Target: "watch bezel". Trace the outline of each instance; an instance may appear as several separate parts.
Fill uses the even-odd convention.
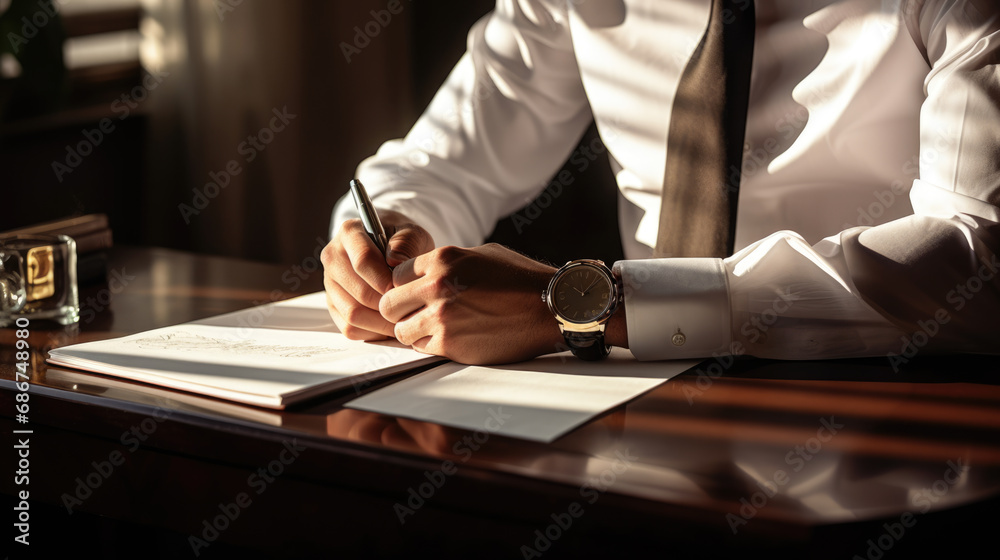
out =
[[[578,259],[567,263],[554,274],[545,293],[545,300],[551,313],[563,324],[590,328],[578,330],[588,330],[597,328],[607,322],[617,309],[621,296],[621,289],[618,281],[613,272],[603,261],[591,259]],[[595,318],[585,321],[575,321],[561,314],[557,308],[554,299],[554,288],[560,279],[575,268],[586,267],[595,269],[606,277],[611,286],[608,301],[602,313]]]

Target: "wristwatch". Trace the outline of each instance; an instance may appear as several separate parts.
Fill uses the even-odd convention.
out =
[[[605,325],[617,308],[622,298],[621,280],[600,260],[581,259],[568,262],[556,271],[542,297],[555,317],[569,349],[579,358],[592,361],[604,359],[610,352],[610,346],[605,344]]]

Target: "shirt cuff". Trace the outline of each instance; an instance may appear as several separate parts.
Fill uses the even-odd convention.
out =
[[[622,278],[630,350],[637,360],[655,360],[701,358],[729,353],[732,341],[730,303],[727,274],[721,258],[672,258],[618,261],[614,266]]]

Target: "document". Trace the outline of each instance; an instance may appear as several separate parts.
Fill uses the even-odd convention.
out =
[[[553,354],[512,365],[482,367],[448,363],[385,387],[347,403],[346,407],[535,441],[550,442],[596,416],[644,393],[700,363],[701,361],[637,362],[626,349],[615,348],[608,359],[598,362],[581,361],[568,353]]]
[[[338,332],[328,313],[324,292],[313,294],[189,323],[157,329],[120,338],[79,344],[51,350],[49,363],[259,406],[278,409],[326,393],[443,360],[438,357],[421,354],[394,341],[369,343],[349,340]]]

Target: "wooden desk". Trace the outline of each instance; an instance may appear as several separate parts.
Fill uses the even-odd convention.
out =
[[[281,413],[46,367],[43,352],[53,346],[122,335],[221,313],[321,288],[321,272],[266,265],[160,250],[115,249],[110,283],[83,291],[84,319],[78,332],[31,330],[32,371],[28,425],[14,422],[14,331],[0,330],[0,418],[5,433],[30,428],[31,550],[88,551],[119,557],[196,557],[385,557],[537,558],[624,557],[727,557],[746,550],[765,550],[775,557],[912,558],[931,552],[962,552],[990,538],[1000,496],[1000,392],[993,358],[918,358],[896,374],[884,359],[825,362],[778,362],[745,360],[689,372],[546,445],[342,408],[356,393],[349,391]],[[2,477],[5,502],[13,505],[14,479],[10,471]]]

